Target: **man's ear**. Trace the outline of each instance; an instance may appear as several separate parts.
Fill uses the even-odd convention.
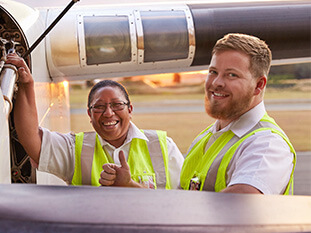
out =
[[[258,95],[263,92],[266,86],[267,82],[267,78],[266,76],[262,76],[257,79],[256,87],[254,93],[254,95]]]
[[[89,107],[87,110],[87,112],[89,117],[91,118],[91,111]]]

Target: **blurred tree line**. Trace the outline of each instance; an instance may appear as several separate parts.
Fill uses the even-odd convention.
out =
[[[298,79],[311,79],[311,63],[303,63],[299,64],[283,65],[273,66],[271,67],[268,80],[268,84],[276,84],[280,83],[281,80]]]
[[[268,79],[268,85],[271,87],[282,87],[280,88],[289,87],[295,85],[295,84],[288,83],[284,83],[284,80],[292,80],[311,79],[311,63],[298,63],[300,64],[281,65],[275,66],[271,66],[271,67]],[[84,86],[88,88],[92,87],[96,82],[95,80],[87,80],[82,86],[81,83],[77,83],[77,85],[73,84],[71,85],[73,88],[80,89]],[[174,76],[174,82],[176,83],[180,82],[182,78],[181,77],[177,72]],[[143,85],[142,81],[140,81],[133,84],[136,85],[139,83]],[[130,77],[123,79],[126,81],[125,82],[130,80]],[[148,89],[148,91],[152,92],[153,91]],[[128,84],[129,86],[131,82],[129,82]],[[175,81],[178,80],[178,82]]]

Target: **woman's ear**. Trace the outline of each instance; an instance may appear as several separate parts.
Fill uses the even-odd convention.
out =
[[[91,109],[89,108],[88,107],[87,112],[89,117],[91,118]]]
[[[130,114],[132,113],[133,109],[133,105],[131,103],[128,107],[128,110]]]
[[[267,81],[267,77],[266,76],[263,76],[259,77],[257,81],[256,86],[254,93],[255,95],[259,95],[259,94],[263,93],[264,90],[266,86]]]

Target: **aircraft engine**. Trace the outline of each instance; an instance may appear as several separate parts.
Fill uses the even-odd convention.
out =
[[[47,57],[50,74],[54,80],[66,76],[67,80],[87,79],[128,76],[152,73],[165,73],[207,69],[211,56],[211,50],[216,41],[224,35],[231,32],[237,32],[255,35],[266,41],[272,49],[274,64],[295,63],[305,61],[311,62],[310,33],[310,19],[311,3],[307,1],[279,1],[220,3],[206,3],[196,4],[173,4],[113,6],[101,5],[86,8],[78,6],[70,11],[47,37]],[[56,9],[49,11],[47,19],[50,24],[60,11]]]

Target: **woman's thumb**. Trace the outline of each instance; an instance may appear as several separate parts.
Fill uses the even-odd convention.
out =
[[[128,169],[129,169],[129,166],[127,162],[123,151],[121,150],[119,153],[119,158],[121,166],[122,167]]]

